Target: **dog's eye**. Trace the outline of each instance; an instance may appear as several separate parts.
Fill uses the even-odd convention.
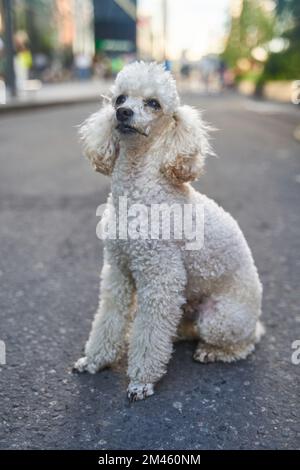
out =
[[[156,110],[160,109],[161,107],[160,103],[155,99],[149,99],[144,103],[148,106]]]
[[[127,97],[124,95],[119,95],[117,98],[115,103],[117,104],[115,105],[120,105],[124,103],[125,102]]]

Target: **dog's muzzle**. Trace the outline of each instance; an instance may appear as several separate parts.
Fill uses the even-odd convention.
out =
[[[134,113],[133,113],[132,109],[124,107],[119,107],[116,112],[116,116],[118,121],[123,123],[130,120],[132,117]]]
[[[130,124],[131,118],[133,117],[134,113],[130,108],[123,107],[119,107],[116,112],[116,116],[118,123],[116,129],[122,133],[123,134],[140,134],[146,136],[148,135],[140,129],[137,128],[131,125]]]

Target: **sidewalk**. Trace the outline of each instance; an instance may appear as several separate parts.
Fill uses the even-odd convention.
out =
[[[33,90],[20,92],[17,98],[10,99],[4,104],[0,104],[0,112],[7,112],[17,110],[28,109],[38,107],[54,106],[61,104],[69,104],[92,101],[99,101],[102,94],[108,93],[110,87],[113,82],[101,80],[91,80],[82,82],[77,81],[51,84],[42,84],[41,88]]]
[[[99,101],[102,94],[107,94],[114,81],[106,80],[95,79],[84,81],[74,81],[50,84],[44,84],[36,80],[32,80],[28,82],[28,90],[19,92],[17,98],[11,98],[4,104],[0,102],[0,113],[18,110],[33,109],[31,108],[73,104],[83,102],[94,102]],[[185,83],[178,83],[178,88],[180,92],[201,92],[205,93],[205,89],[198,83],[191,82]]]

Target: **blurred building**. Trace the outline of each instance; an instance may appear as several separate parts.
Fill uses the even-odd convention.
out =
[[[138,10],[137,33],[137,41],[139,54],[140,58],[147,60],[152,60],[163,61],[166,57],[166,26],[165,15],[166,13],[164,8],[166,5],[165,0],[160,0],[153,2],[140,2]]]
[[[64,47],[68,47],[72,48],[75,35],[75,16],[73,12],[73,0],[55,0],[55,5],[53,10],[56,27],[58,44]]]
[[[84,53],[94,54],[93,13],[93,0],[13,0],[12,4],[13,18],[13,26],[14,32],[23,31],[27,34],[30,49],[33,54],[42,53],[53,56],[58,52],[65,50],[69,50],[71,54]],[[0,36],[3,36],[3,16],[0,9]]]
[[[95,43],[96,51],[110,55],[129,53],[129,54],[136,53],[137,44],[136,43],[136,20],[137,16],[136,9],[137,0],[94,0],[94,14],[95,36]]]
[[[76,53],[84,53],[93,55],[95,50],[94,37],[94,31],[93,27],[94,21],[94,11],[93,4],[92,0],[73,0],[74,10],[74,16],[75,34],[73,40],[73,51]]]

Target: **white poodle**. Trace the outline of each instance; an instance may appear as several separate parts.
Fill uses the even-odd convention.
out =
[[[180,104],[174,79],[160,64],[136,62],[125,67],[118,75],[112,90],[112,96],[103,107],[84,122],[80,129],[84,152],[96,170],[112,177],[112,190],[105,215],[104,226],[114,221],[125,196],[128,206],[137,204],[141,212],[162,204],[169,207],[192,207],[192,223],[195,224],[197,214],[196,207],[202,208],[203,227],[197,226],[203,237],[201,246],[188,246],[186,237],[174,236],[173,229],[168,240],[162,237],[161,219],[151,222],[160,236],[152,237],[142,229],[139,237],[120,236],[120,228],[115,237],[106,236],[104,246],[104,264],[102,272],[100,302],[85,349],[85,355],[76,362],[75,369],[94,373],[119,359],[126,345],[129,331],[128,372],[129,378],[128,395],[131,400],[142,399],[153,394],[154,384],[164,375],[172,353],[173,340],[180,334],[185,337],[195,335],[199,340],[193,359],[202,363],[217,361],[229,362],[244,358],[253,351],[263,332],[263,327],[259,321],[261,310],[262,288],[250,250],[236,221],[212,200],[194,190],[189,182],[198,178],[202,171],[206,154],[212,153],[207,136],[207,128],[196,110]],[[171,220],[178,220],[178,215]]]

